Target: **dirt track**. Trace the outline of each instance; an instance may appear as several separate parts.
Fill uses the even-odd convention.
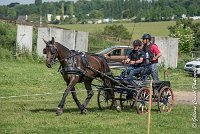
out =
[[[197,103],[200,104],[200,92],[197,93],[196,91],[196,93],[191,91],[192,92],[182,91],[174,91],[174,94],[175,104],[187,104],[194,105],[194,101],[198,100],[197,101]]]

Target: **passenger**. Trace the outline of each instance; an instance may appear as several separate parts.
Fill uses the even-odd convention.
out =
[[[133,49],[131,53],[129,54],[127,59],[122,61],[122,62],[130,65],[128,66],[127,70],[125,70],[120,74],[120,78],[125,78],[126,75],[128,75],[127,79],[128,79],[129,83],[130,82],[136,79],[136,75],[141,74],[141,71],[144,69],[145,63],[144,64],[145,54],[143,50],[140,50],[140,45],[141,47],[142,43],[140,40],[136,40],[134,41],[133,42]]]
[[[151,35],[149,34],[145,34],[142,36],[143,42],[142,40],[143,44],[143,49],[146,55],[146,59],[147,63],[150,67],[151,73],[151,77],[152,75],[153,80],[159,80],[158,75],[158,59],[161,55],[161,53],[157,45],[152,43],[151,42]]]

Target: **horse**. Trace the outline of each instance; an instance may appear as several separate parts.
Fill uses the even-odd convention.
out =
[[[87,112],[86,108],[90,100],[94,94],[94,93],[91,86],[93,80],[97,77],[99,77],[103,82],[105,87],[111,88],[107,92],[107,93],[112,100],[112,103],[116,109],[117,111],[118,109],[116,100],[114,96],[113,84],[111,80],[107,77],[97,72],[102,72],[102,73],[107,75],[111,75],[111,71],[107,63],[105,58],[103,56],[87,54],[88,53],[79,53],[73,50],[69,50],[68,48],[57,42],[56,43],[53,36],[51,41],[47,41],[43,39],[46,45],[46,46],[43,50],[43,54],[46,54],[46,65],[48,68],[52,68],[53,64],[57,63],[55,62],[60,62],[60,67],[59,69],[65,81],[67,86],[63,94],[63,96],[58,106],[58,108],[56,112],[57,115],[61,115],[63,112],[63,108],[67,97],[70,91],[71,91],[73,99],[81,112],[83,114]],[[75,88],[75,84],[83,82],[87,91],[87,96],[83,104],[81,104],[77,97]]]

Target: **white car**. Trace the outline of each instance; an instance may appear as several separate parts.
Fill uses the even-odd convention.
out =
[[[196,67],[196,75],[200,75],[200,58],[197,59],[197,60],[186,63],[184,67],[185,72],[190,73],[188,74],[193,74],[194,76],[194,67]]]

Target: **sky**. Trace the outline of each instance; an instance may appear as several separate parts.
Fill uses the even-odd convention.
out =
[[[0,0],[0,5],[7,5],[14,2],[17,2],[21,4],[30,4],[35,2],[35,0]],[[42,0],[42,2],[48,2],[53,1],[54,2],[59,1],[61,0]],[[78,1],[76,0],[64,0],[67,1]]]

